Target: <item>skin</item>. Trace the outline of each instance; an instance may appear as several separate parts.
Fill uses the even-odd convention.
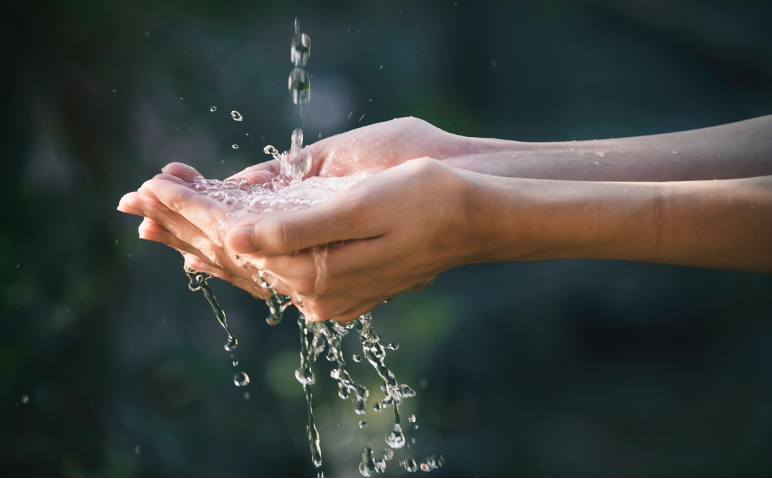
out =
[[[267,294],[258,285],[256,269],[267,270],[278,292],[289,295],[309,319],[349,321],[399,293],[419,288],[438,274],[456,266],[478,262],[592,258],[643,261],[772,273],[772,124],[772,116],[728,125],[672,134],[588,142],[530,143],[459,137],[412,118],[376,124],[323,140],[305,148],[314,157],[310,175],[339,176],[362,170],[379,172],[322,204],[306,210],[245,216],[230,230],[219,230],[218,221],[225,212],[223,205],[192,190],[187,182],[199,173],[177,162],[121,200],[119,210],[144,217],[139,237],[164,243],[185,253],[186,267],[207,272],[259,296]],[[278,173],[278,163],[270,162],[247,169],[233,178],[263,184]]]

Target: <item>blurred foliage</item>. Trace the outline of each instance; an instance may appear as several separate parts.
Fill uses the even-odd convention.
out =
[[[719,124],[772,113],[772,7],[753,1],[675,1],[403,2],[87,1],[11,2],[0,16],[5,121],[0,144],[0,191],[6,203],[0,228],[0,318],[0,471],[9,476],[289,476],[315,474],[309,460],[303,397],[290,375],[298,346],[293,318],[273,329],[264,323],[265,306],[225,284],[212,285],[242,345],[234,356],[253,381],[246,388],[233,387],[231,358],[222,348],[225,337],[202,296],[188,291],[179,256],[168,249],[136,239],[137,219],[115,212],[118,199],[172,160],[189,162],[208,176],[223,177],[265,158],[261,150],[267,142],[286,150],[297,115],[285,93],[293,19],[312,37],[312,97],[305,126],[306,138],[324,137],[365,124],[413,114],[457,134],[543,141],[643,135]],[[376,327],[385,339],[402,345],[387,358],[399,378],[419,391],[402,412],[419,416],[409,456],[443,454],[448,464],[433,474],[453,476],[769,476],[772,472],[772,278],[762,275],[616,262],[566,261],[532,264],[475,265],[448,272],[423,291],[399,297],[374,311]],[[314,391],[327,475],[355,476],[362,446],[381,447],[390,413],[367,413],[368,428],[359,429],[352,405],[340,399],[322,364]],[[352,370],[378,397],[378,380],[365,364],[352,364]],[[234,108],[245,116],[240,124],[228,118]],[[387,475],[405,475],[391,462]],[[345,345],[347,357],[356,350],[354,340]]]

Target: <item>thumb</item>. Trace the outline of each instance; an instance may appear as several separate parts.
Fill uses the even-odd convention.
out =
[[[225,246],[235,253],[258,253],[270,256],[288,254],[305,249],[330,243],[375,237],[382,234],[364,209],[343,200],[347,195],[340,195],[319,205],[307,209],[272,213],[259,218],[254,222],[237,225],[229,231],[225,239]]]

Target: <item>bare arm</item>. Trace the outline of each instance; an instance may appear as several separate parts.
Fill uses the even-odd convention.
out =
[[[473,192],[473,218],[488,226],[477,229],[486,232],[484,247],[476,261],[529,260],[576,258],[620,259],[772,273],[772,176],[727,180],[654,183],[549,181],[470,176]],[[522,244],[533,245],[524,255]]]
[[[679,181],[725,179],[772,175],[772,115],[719,126],[666,134],[605,140],[537,143],[478,138],[469,138],[468,155],[445,159],[448,164],[477,172],[499,176],[529,178],[590,181]]]

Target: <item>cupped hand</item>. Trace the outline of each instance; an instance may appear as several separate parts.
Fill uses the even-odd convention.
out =
[[[235,227],[222,229],[221,220],[230,210],[223,203],[195,191],[189,182],[199,174],[186,165],[170,164],[163,173],[148,181],[136,192],[124,196],[119,207],[121,211],[146,217],[139,229],[142,238],[167,244],[185,255],[186,268],[211,274],[259,297],[268,296],[259,273],[280,293],[289,296],[310,320],[336,319],[344,322],[353,319],[399,293],[420,288],[441,272],[472,260],[476,245],[474,229],[469,224],[467,185],[460,171],[433,159],[423,158],[410,161],[367,178],[321,204],[304,210],[276,212],[270,214],[244,213]]]
[[[304,149],[312,158],[311,168],[307,176],[343,176],[361,171],[378,172],[416,158],[429,157],[440,160],[459,159],[470,155],[473,144],[472,139],[446,132],[418,118],[406,117],[366,126],[324,139],[310,145]],[[256,184],[266,184],[281,173],[278,160],[271,160],[248,168],[230,178]]]
[[[399,293],[420,288],[441,272],[473,260],[477,241],[469,220],[467,185],[462,172],[433,159],[423,158],[409,161],[368,178],[319,205],[305,210],[274,213],[243,222],[228,233],[224,245],[231,254],[246,258],[256,267],[271,272],[278,280],[277,290],[292,297],[309,319],[349,321]],[[191,217],[200,214],[189,211]]]

